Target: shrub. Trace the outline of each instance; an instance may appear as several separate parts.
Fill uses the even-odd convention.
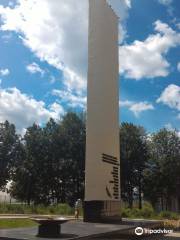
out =
[[[131,218],[132,213],[130,208],[122,208],[122,217],[127,218]]]
[[[156,215],[155,214],[154,210],[151,204],[147,203],[145,203],[142,209],[140,209],[136,207],[131,209],[129,208],[122,208],[122,217],[133,218],[151,218]]]
[[[159,216],[161,219],[165,219],[176,220],[180,219],[180,216],[176,213],[168,211],[163,211],[159,213]]]
[[[73,214],[73,210],[69,205],[64,203],[65,204],[60,204],[49,206],[49,213],[53,214],[64,215],[69,215]]]
[[[127,208],[122,208],[122,217],[129,218],[148,218],[153,219],[151,218],[158,219],[164,219],[175,220],[179,220],[180,222],[180,215],[179,215],[176,213],[168,211],[163,211],[159,213],[159,215],[156,214],[151,204],[147,203],[146,202],[141,210],[136,207],[137,208],[131,208],[133,209]]]
[[[10,213],[15,214],[24,214],[25,212],[24,213],[24,209],[23,205],[17,204],[2,204],[1,202],[0,207],[0,213],[2,214],[6,214]]]
[[[151,217],[155,216],[155,213],[153,208],[151,204],[147,203],[146,202],[141,210],[141,216],[144,218],[151,218]]]
[[[131,208],[122,208],[122,217],[129,218],[140,218],[141,216],[141,210],[137,208],[129,209]]]

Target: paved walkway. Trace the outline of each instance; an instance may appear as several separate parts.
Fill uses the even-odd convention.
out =
[[[96,236],[100,234],[102,234],[114,231],[127,230],[132,228],[132,226],[130,225],[123,225],[103,224],[89,223],[85,223],[81,221],[71,221],[61,225],[63,236],[60,240],[67,239],[77,239],[81,237],[81,238],[88,239],[93,239],[92,235]],[[26,228],[8,229],[4,229],[0,230],[0,240],[9,239],[16,239],[20,240],[24,239],[33,240],[41,240],[41,238],[37,238],[35,237],[37,233],[37,227],[32,227],[34,228]]]
[[[162,236],[154,235],[154,236],[147,239],[148,240],[152,240],[150,239],[155,240],[180,240],[180,232],[174,232],[174,233],[166,235],[167,236]]]
[[[105,237],[99,238],[101,237],[95,238],[92,239],[95,240],[180,240],[180,232],[176,232],[178,233],[169,234],[165,236],[158,235],[154,235],[150,237],[142,238],[134,237],[118,238],[112,237],[112,238],[108,236],[108,238],[103,238]]]
[[[134,237],[118,237],[114,235],[115,236],[108,235],[108,237],[100,237],[99,235],[97,239],[92,233],[96,233],[96,234],[120,230],[126,229],[124,230],[132,229],[132,225],[127,220],[125,225],[117,226],[118,225],[101,224],[85,223],[80,220],[78,221],[70,221],[69,223],[65,224],[62,225],[62,232],[64,232],[66,236],[64,239],[68,239],[70,237],[71,239],[76,236],[87,237],[87,239],[102,240],[134,240],[138,239],[138,240],[141,238]],[[38,239],[35,236],[37,232],[37,227],[33,228],[21,229],[16,229],[0,230],[0,240],[4,240],[4,236],[7,239],[11,238],[20,239]],[[174,233],[163,236],[157,234],[150,237],[143,238],[140,239],[142,240],[180,240],[180,232],[174,232]],[[15,219],[19,218],[22,219],[32,217],[32,215],[20,215],[22,214],[15,215],[11,215],[5,214],[7,215],[0,215],[0,219]],[[67,237],[71,231],[72,235],[72,236]],[[89,238],[90,234],[92,236]],[[138,224],[138,220],[137,223],[135,224]]]
[[[110,224],[90,223],[86,223],[80,220],[78,221],[74,221],[74,220],[68,222],[64,224],[62,224],[62,231],[63,235],[61,239],[61,240],[66,239],[87,239],[85,240],[100,239],[104,240],[113,239],[117,239],[118,240],[123,239],[122,234],[131,234],[137,226],[148,227],[156,226],[160,224],[158,221],[152,221],[144,220],[139,222],[137,221],[122,221],[121,224]],[[3,239],[15,239],[22,240],[20,239],[36,240],[41,239],[35,237],[37,233],[37,226],[32,228],[10,229],[4,229],[0,230],[0,240]],[[126,238],[126,239],[131,240],[131,236],[130,238]]]

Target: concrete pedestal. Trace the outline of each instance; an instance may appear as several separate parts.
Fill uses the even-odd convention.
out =
[[[54,238],[60,237],[61,233],[61,224],[62,224],[67,222],[72,219],[60,218],[29,218],[32,220],[38,223],[39,224],[37,237]]]
[[[47,223],[49,224],[43,224],[39,225],[38,231],[38,235],[36,236],[41,237],[47,237],[45,238],[49,237],[54,238],[60,237],[61,231],[61,226],[58,224],[51,224]]]
[[[120,207],[121,207],[120,201],[85,201],[84,206],[84,221],[87,222],[106,223],[120,223],[121,221],[121,211]]]

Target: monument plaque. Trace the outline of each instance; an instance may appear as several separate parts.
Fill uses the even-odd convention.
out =
[[[119,71],[118,56],[118,18],[106,0],[89,0],[89,20],[88,65],[88,76],[87,99],[87,122],[86,145],[85,187],[84,221],[97,222],[111,221],[120,219],[120,169],[119,146],[119,94],[118,75]]]

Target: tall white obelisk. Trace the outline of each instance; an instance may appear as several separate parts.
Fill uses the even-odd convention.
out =
[[[119,92],[118,75],[119,71],[118,54],[118,18],[106,0],[89,0],[89,17],[88,70],[87,105],[87,118],[86,153],[85,180],[85,194],[84,217],[84,221],[97,222],[109,221],[117,219],[120,219],[120,182],[119,131]]]

